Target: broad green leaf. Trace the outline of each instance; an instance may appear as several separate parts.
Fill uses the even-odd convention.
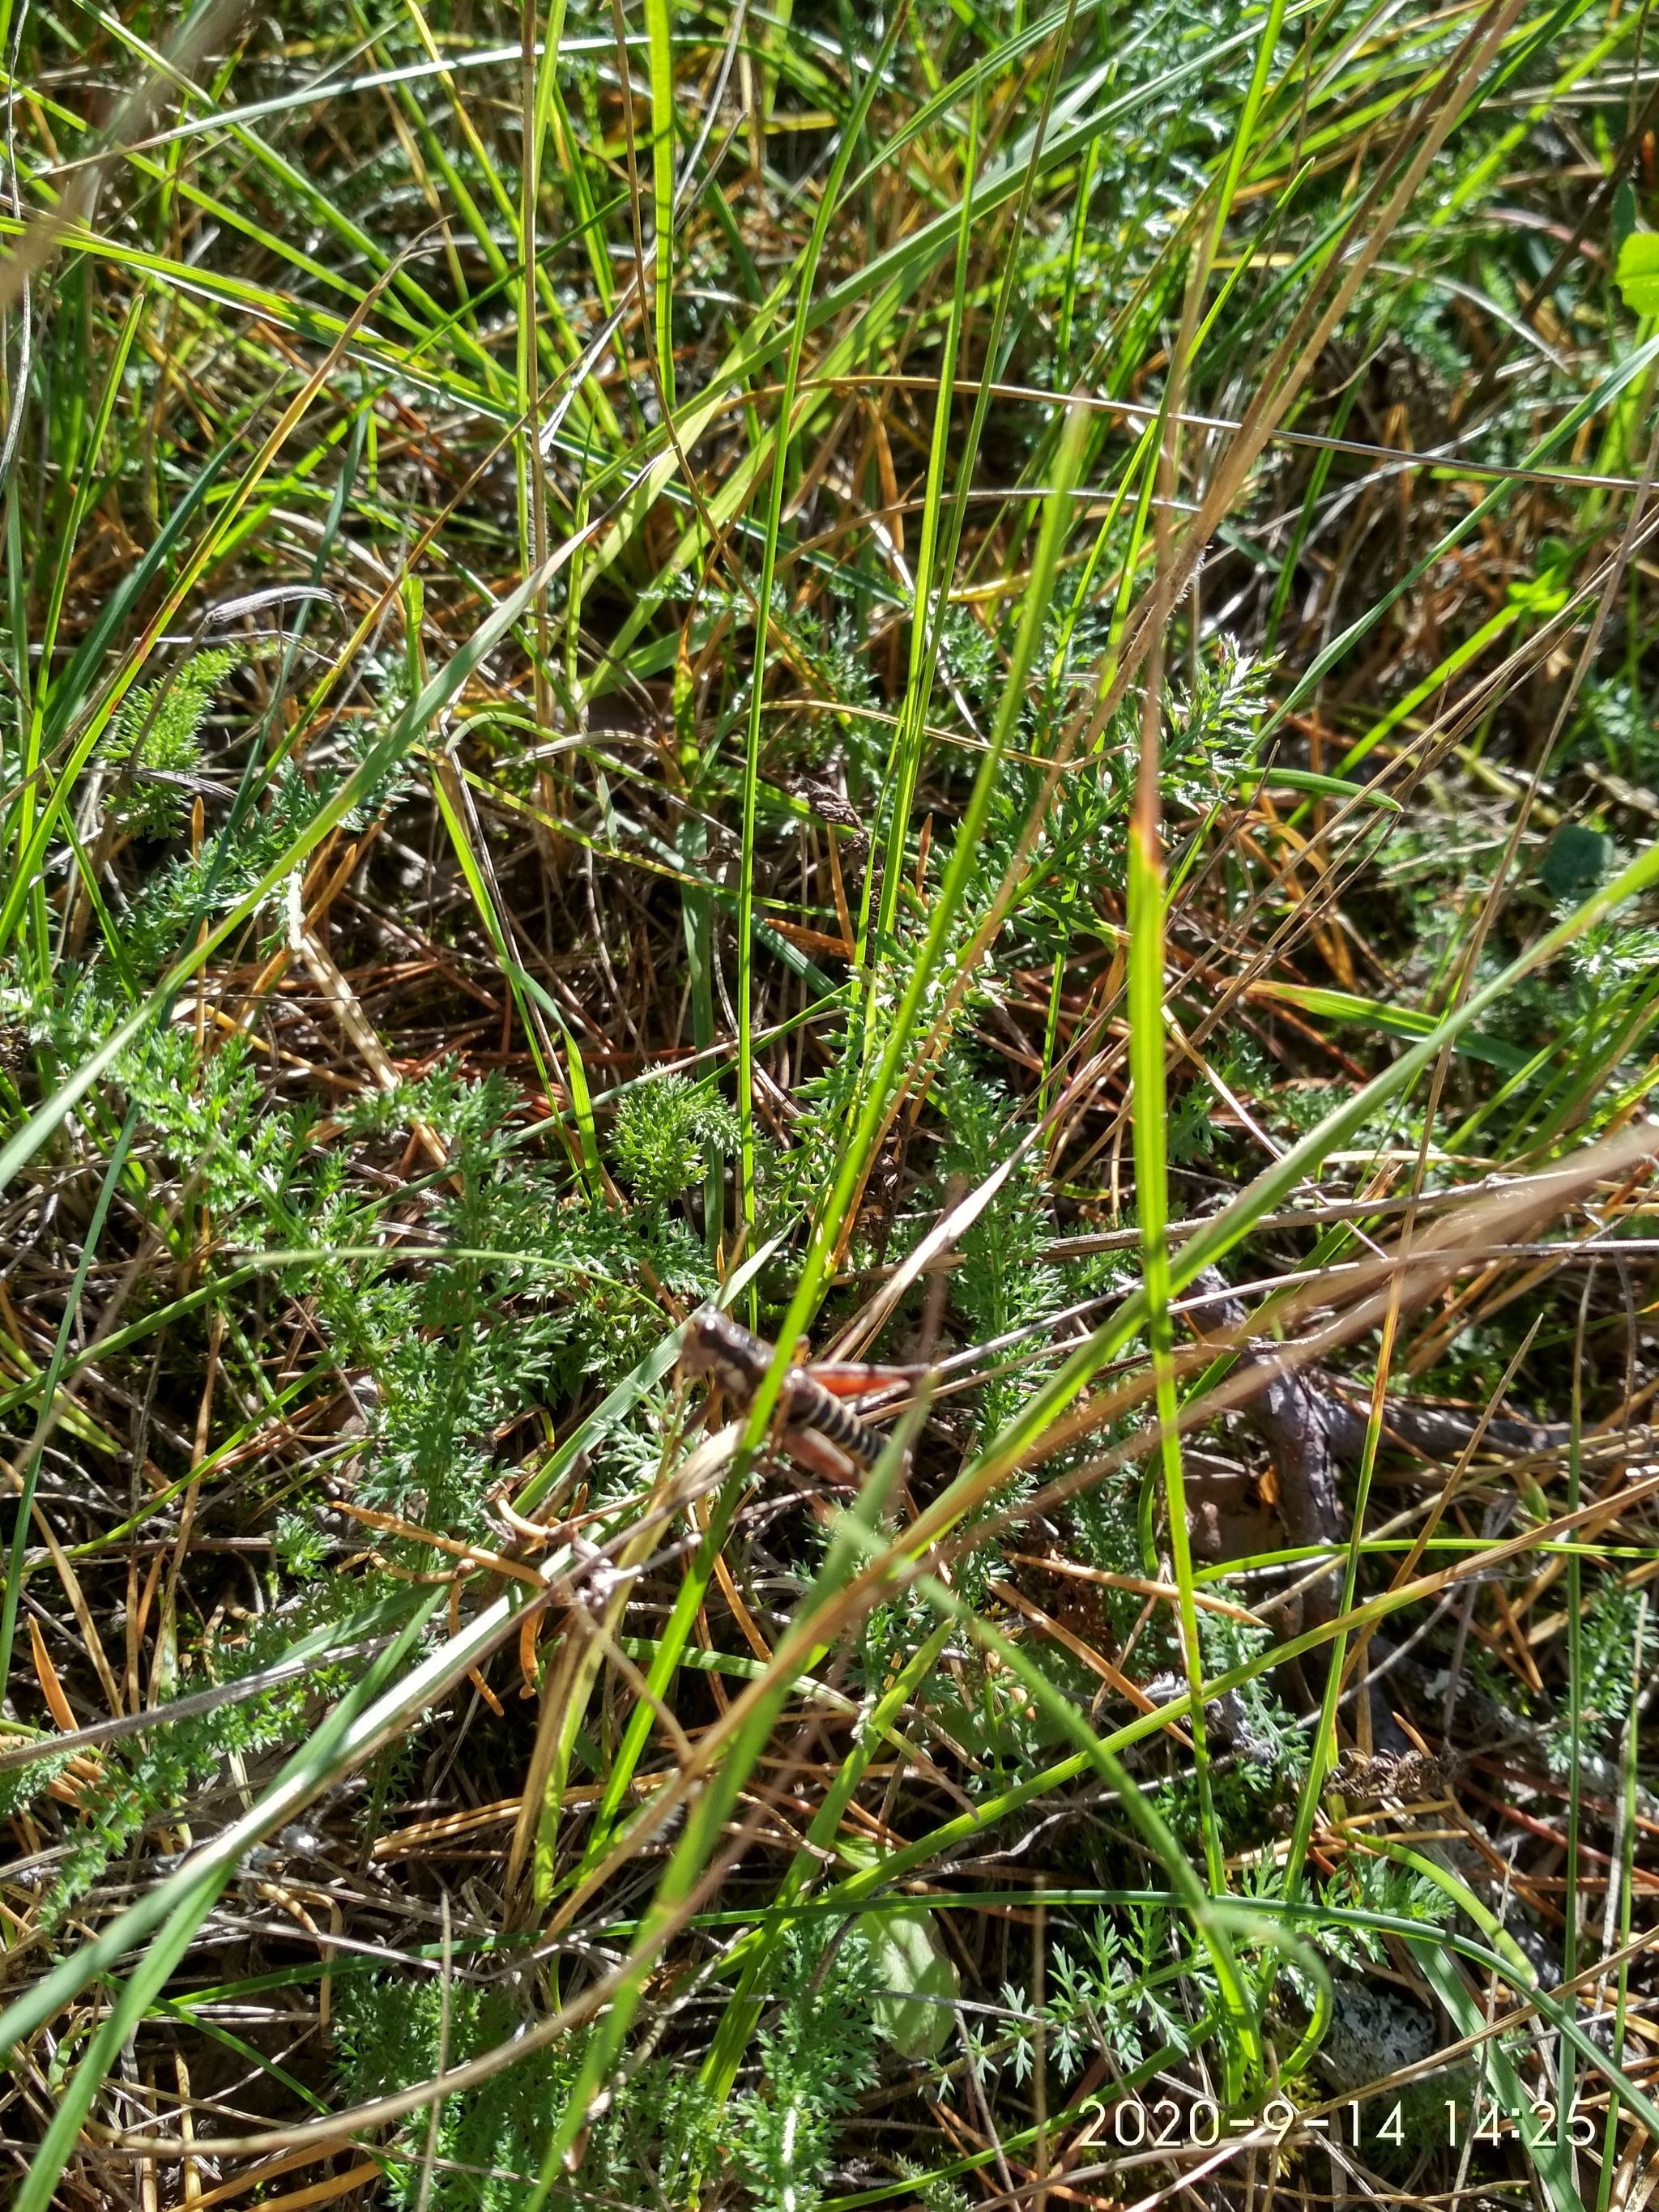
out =
[[[1659,233],[1632,232],[1619,248],[1615,275],[1622,297],[1632,312],[1645,319],[1659,313]]]
[[[894,1912],[872,1911],[861,1915],[854,1925],[867,1941],[876,1968],[878,1990],[872,2011],[877,2031],[902,2057],[913,2061],[932,2057],[944,2047],[955,2027],[954,2006],[960,1994],[960,1977],[936,1929],[933,1915],[923,1906]]]

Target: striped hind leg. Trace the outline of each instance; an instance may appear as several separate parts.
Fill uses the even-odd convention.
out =
[[[782,1429],[780,1439],[784,1452],[799,1468],[836,1489],[857,1489],[863,1471],[855,1461],[832,1441],[813,1428],[792,1425]]]

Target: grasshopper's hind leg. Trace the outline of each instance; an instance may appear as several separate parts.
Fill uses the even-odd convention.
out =
[[[808,1369],[812,1379],[837,1397],[854,1398],[890,1391],[901,1386],[915,1384],[927,1370],[920,1365],[896,1365],[826,1361],[811,1363]]]
[[[785,1453],[798,1467],[836,1489],[857,1489],[863,1471],[856,1462],[839,1446],[814,1429],[793,1425],[782,1430],[779,1440]]]

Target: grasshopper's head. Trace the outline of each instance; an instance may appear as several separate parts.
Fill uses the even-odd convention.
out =
[[[717,1371],[726,1334],[730,1326],[716,1307],[707,1304],[692,1314],[687,1323],[679,1356],[679,1366],[690,1376],[711,1375]]]
[[[739,1405],[745,1405],[769,1365],[770,1349],[710,1304],[693,1313],[687,1324],[678,1363],[684,1374],[705,1377]]]

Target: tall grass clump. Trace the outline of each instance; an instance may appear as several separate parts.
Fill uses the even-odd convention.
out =
[[[1653,1091],[1659,1075],[1659,82],[1645,6],[896,0],[896,4],[99,8],[0,3],[6,110],[0,263],[0,1935],[5,2201],[47,2207],[755,2208],[1443,2203],[1638,2208],[1651,2193],[1659,1485]],[[848,1425],[799,1366],[863,1395]]]

